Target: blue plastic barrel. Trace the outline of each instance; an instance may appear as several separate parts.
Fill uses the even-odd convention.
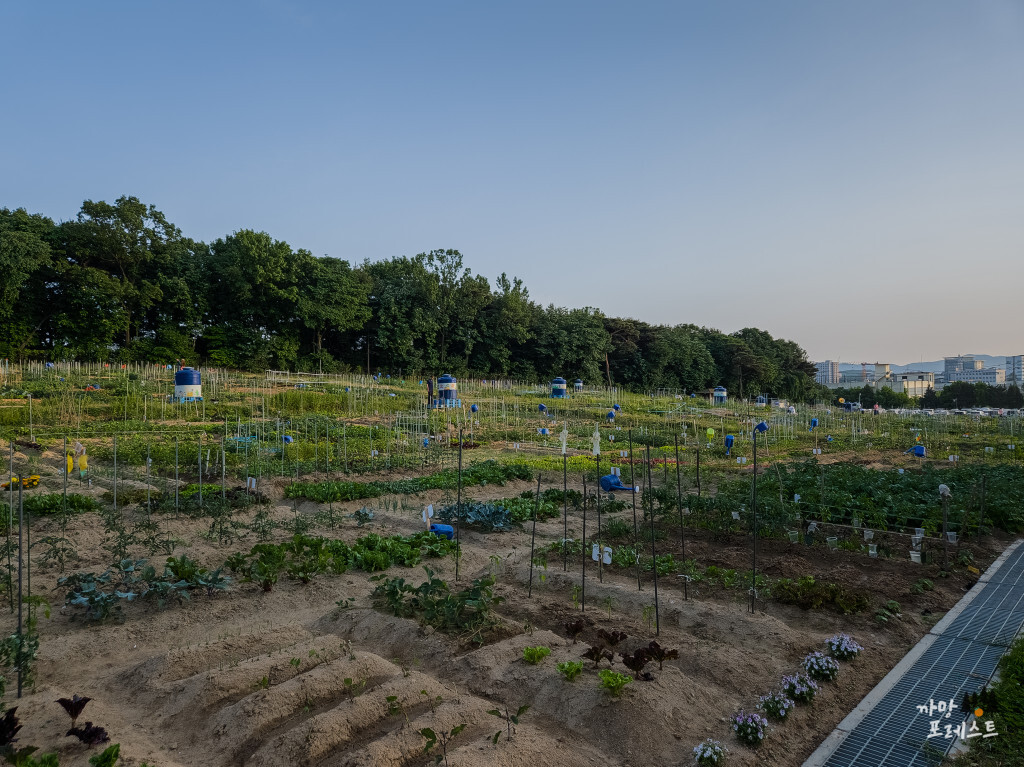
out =
[[[557,377],[551,381],[551,398],[566,398],[567,394],[567,380],[561,377]]]
[[[444,537],[449,540],[454,539],[454,529],[451,525],[437,524],[431,524],[429,531],[440,537]]]
[[[478,412],[479,408],[477,404],[472,404],[470,408],[471,412],[475,413]]]

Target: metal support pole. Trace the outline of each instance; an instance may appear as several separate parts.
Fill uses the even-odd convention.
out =
[[[756,581],[757,559],[757,431],[755,428],[752,433],[753,441],[753,448],[752,452],[753,458],[752,506],[753,519],[752,530],[753,536],[752,557],[751,594],[750,611],[752,614],[756,612]]]
[[[588,502],[585,469],[583,472],[583,499],[582,546],[583,550],[582,563],[581,594],[581,608],[584,613],[585,611],[586,562],[588,557],[587,551],[586,524],[586,514]]]
[[[23,682],[22,663],[23,627],[23,542],[24,517],[23,496],[23,478],[19,477],[18,503],[19,507],[18,554],[18,641],[16,650],[17,684],[17,697],[21,699]]]
[[[676,474],[677,482],[677,503],[679,515],[681,550],[681,560],[685,563],[686,558],[684,518],[681,491],[681,474],[679,452],[678,435],[675,435],[675,442]],[[684,575],[683,579],[684,591],[684,600],[688,599],[688,576]]]
[[[600,465],[600,454],[596,454],[595,459],[597,469],[598,483],[596,499],[597,523],[598,564],[599,574],[599,582],[603,582],[603,544],[601,540],[601,517],[600,494],[600,478],[601,474]]]
[[[630,474],[632,502],[634,529],[634,550],[639,544],[638,526],[636,508],[636,495],[635,475],[633,457],[632,428],[628,430],[629,450]],[[637,555],[636,570],[638,590],[642,590],[641,574],[639,562],[639,558]]]
[[[461,428],[459,434],[458,475],[456,516],[456,571],[455,573],[456,583],[459,579],[459,570],[461,554],[460,539],[461,506],[462,488],[462,474],[463,452],[463,433]]]
[[[530,572],[528,588],[528,598],[532,596],[532,588],[534,564],[533,560],[534,556],[537,518],[539,513],[541,477],[541,473],[538,471],[537,487],[532,527],[531,542],[530,567]]]
[[[568,553],[567,532],[567,456],[563,452],[563,540],[562,544],[563,556],[563,571],[567,573],[567,557]]]
[[[651,494],[651,534],[652,564],[654,579],[655,614],[656,624],[656,636],[660,636],[660,616],[658,588],[658,578],[656,554],[655,539],[655,518],[653,504],[653,489],[650,458],[650,446],[646,445],[647,457],[647,479],[648,489]]]

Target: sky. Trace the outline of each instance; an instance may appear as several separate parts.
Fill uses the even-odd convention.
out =
[[[127,194],[154,205],[190,237],[207,241],[250,227],[299,247],[358,263],[443,248],[458,248],[470,269],[491,279],[503,272],[523,278],[534,300],[667,324],[692,323],[731,332],[751,325],[800,343],[812,359],[904,363],[961,353],[1024,354],[1024,1],[862,0],[855,3],[736,0],[481,2],[95,2],[77,2],[9,3],[0,13],[5,33],[0,52],[0,205],[70,220],[85,199],[112,201]]]

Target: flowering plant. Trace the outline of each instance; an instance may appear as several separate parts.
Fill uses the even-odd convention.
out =
[[[796,702],[810,704],[819,688],[816,682],[806,674],[801,671],[791,676],[784,676],[782,680],[782,687],[787,696]]]
[[[848,660],[856,657],[864,648],[860,645],[850,636],[844,633],[840,633],[827,640],[828,651],[831,656],[839,660]]]
[[[765,736],[765,729],[768,724],[767,719],[756,713],[749,713],[742,710],[732,716],[734,730],[739,740],[751,746],[757,746],[762,742]]]
[[[718,741],[709,738],[695,747],[694,746],[693,752],[695,763],[701,767],[711,767],[718,765],[724,764],[727,752],[727,749]]]
[[[795,707],[795,702],[783,693],[774,691],[759,698],[759,708],[765,712],[769,718],[779,721],[784,720],[791,709]]]
[[[803,667],[812,678],[822,681],[834,681],[838,674],[839,670],[839,665],[836,660],[820,652],[814,652],[804,658]]]

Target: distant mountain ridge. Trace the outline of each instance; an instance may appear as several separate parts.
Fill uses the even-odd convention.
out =
[[[936,373],[943,372],[945,368],[944,360],[901,364],[892,364],[891,368],[893,372],[919,371]],[[985,367],[993,367],[1004,368],[1006,357],[978,354],[974,354],[975,359],[982,360]],[[860,371],[861,364],[841,363],[839,367],[841,371]],[[868,362],[868,368],[873,372],[874,362]]]

